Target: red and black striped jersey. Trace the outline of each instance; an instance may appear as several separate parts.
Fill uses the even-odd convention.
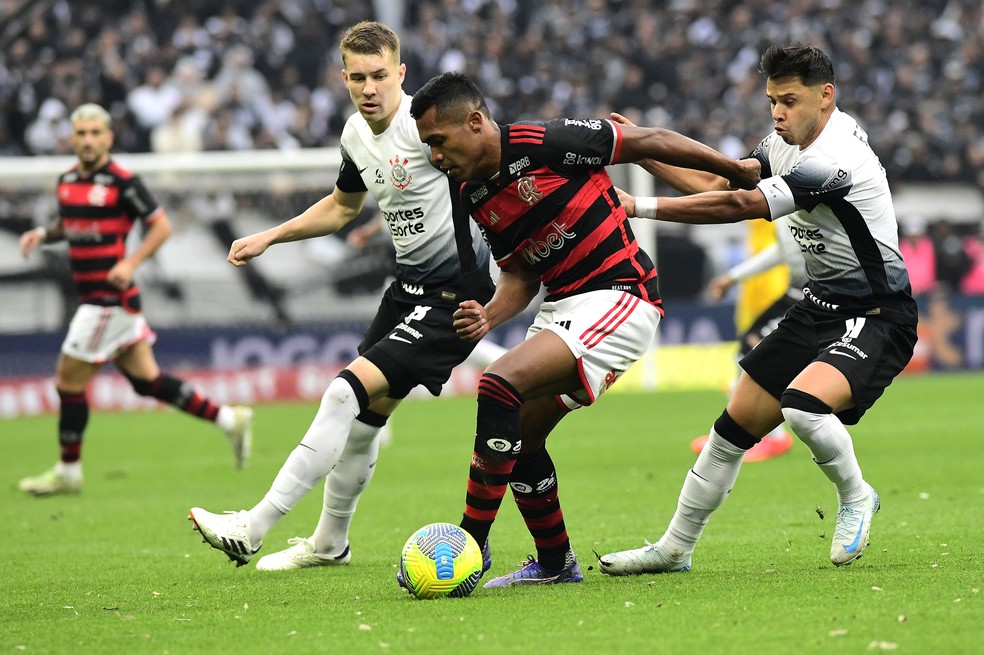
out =
[[[125,290],[119,290],[107,281],[108,273],[126,254],[126,239],[138,219],[146,225],[161,215],[162,211],[138,176],[111,161],[88,177],[83,177],[76,166],[59,176],[57,191],[60,224],[69,247],[70,268],[82,303],[106,306],[123,306],[134,311],[140,310],[139,289],[135,283]]]
[[[500,126],[502,147],[500,170],[494,179],[483,182],[466,182],[462,187],[462,200],[475,221],[479,224],[500,267],[519,256],[539,275],[550,300],[599,289],[616,289],[633,293],[661,309],[653,262],[636,240],[605,167],[617,160],[622,136],[620,125],[608,120],[557,119],[546,122],[525,122]]]

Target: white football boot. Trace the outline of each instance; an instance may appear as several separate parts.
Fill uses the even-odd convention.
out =
[[[249,535],[250,515],[246,510],[238,511],[228,511],[223,514],[215,514],[198,507],[190,509],[188,519],[193,521],[193,528],[201,534],[204,542],[208,543],[211,547],[223,552],[239,566],[247,564],[255,553],[260,550],[262,543],[252,546]]]
[[[256,569],[262,571],[275,571],[292,570],[320,566],[341,566],[348,565],[351,560],[351,553],[349,543],[340,555],[334,556],[323,555],[315,552],[314,538],[294,537],[288,540],[290,547],[284,550],[264,556],[257,562]]]
[[[640,548],[610,553],[599,557],[599,567],[603,573],[615,576],[658,573],[687,572],[691,567],[691,554],[684,557],[682,553],[677,553],[680,557],[672,560],[662,549],[658,542],[654,544],[646,541],[646,545]]]
[[[836,517],[835,529],[830,552],[830,558],[833,564],[837,566],[847,565],[860,558],[864,550],[868,546],[872,517],[880,510],[880,500],[878,494],[870,485],[866,485],[869,493],[858,502],[842,504],[839,508]]]

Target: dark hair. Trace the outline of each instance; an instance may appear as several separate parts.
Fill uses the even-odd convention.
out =
[[[346,53],[366,55],[384,55],[391,54],[395,56],[397,63],[400,59],[400,43],[398,35],[391,29],[381,23],[370,21],[363,21],[351,27],[344,33],[339,47],[344,64]]]
[[[818,48],[802,43],[793,43],[782,45],[774,45],[768,48],[761,57],[759,71],[768,79],[773,79],[789,77],[797,77],[806,86],[813,86],[818,84],[835,83],[835,77],[831,60],[825,53]]]
[[[457,72],[447,72],[434,77],[414,94],[410,108],[410,114],[415,119],[421,118],[431,107],[435,108],[439,119],[453,118],[463,120],[467,113],[476,109],[482,112],[487,118],[492,119],[484,97],[477,87],[467,75]]]

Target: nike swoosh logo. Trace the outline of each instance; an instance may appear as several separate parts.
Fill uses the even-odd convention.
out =
[[[840,355],[848,357],[852,359],[857,359],[855,356],[847,352],[838,350],[836,349],[832,349],[828,351],[830,352],[830,354]]]
[[[360,175],[366,170],[367,170],[368,167],[364,167],[358,170],[358,171]]]
[[[864,520],[862,520],[857,533],[853,541],[849,545],[844,546],[844,550],[849,553],[854,553],[857,549],[860,543],[860,542],[864,527]]]
[[[392,334],[388,336],[390,339],[400,341],[408,344],[413,343],[413,342],[408,339],[398,336],[394,334]]]

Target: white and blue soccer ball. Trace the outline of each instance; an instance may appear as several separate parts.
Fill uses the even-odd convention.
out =
[[[481,550],[474,538],[464,529],[449,523],[432,523],[415,531],[406,542],[400,558],[400,572],[404,588],[413,596],[419,599],[431,599],[445,597],[463,597],[469,595],[477,586],[482,574],[483,560]]]

